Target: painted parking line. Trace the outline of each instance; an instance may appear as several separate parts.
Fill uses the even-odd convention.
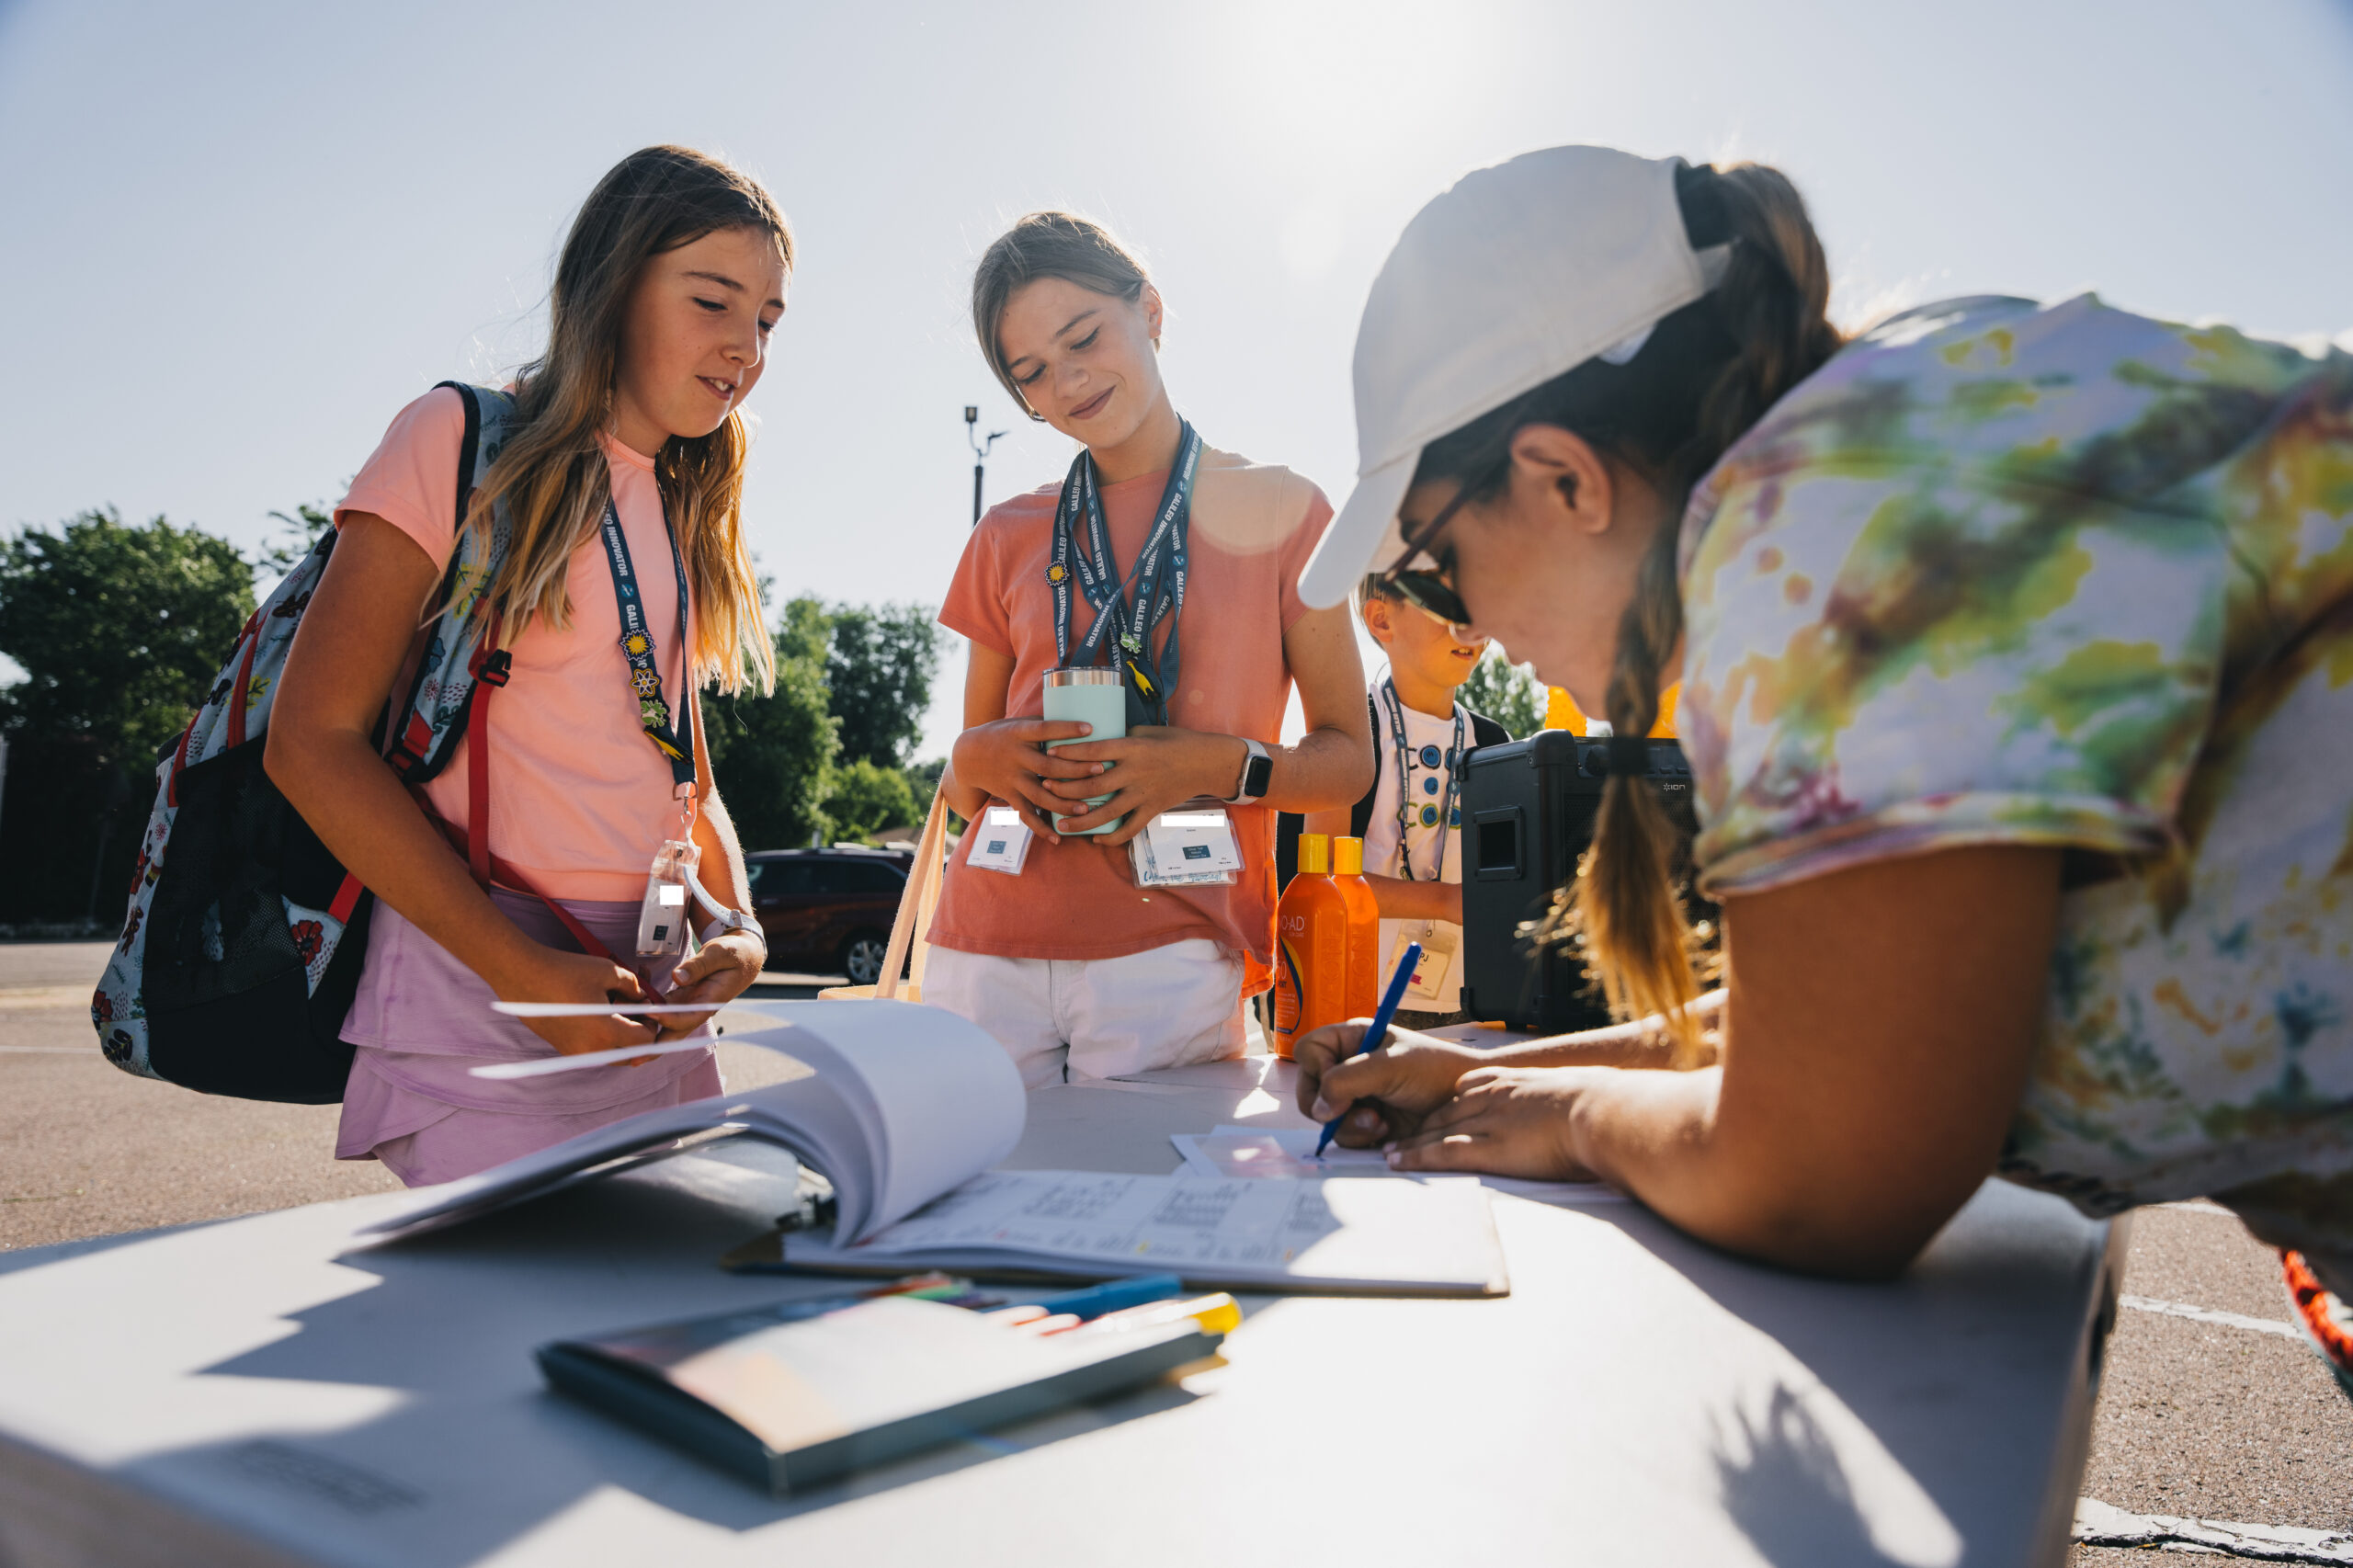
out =
[[[2204,1308],[2189,1304],[2132,1295],[2123,1295],[2118,1298],[2120,1305],[2138,1311],[2252,1331],[2282,1335],[2300,1340],[2303,1338],[2302,1331],[2291,1323]]]
[[[2323,1564],[2353,1564],[2353,1534],[2290,1527],[2163,1516],[2138,1516],[2092,1498],[2079,1498],[2072,1537],[2077,1544],[2129,1548],[2179,1547],[2209,1551],[2262,1561]]]

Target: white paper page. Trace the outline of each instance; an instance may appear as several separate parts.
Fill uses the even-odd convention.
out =
[[[787,1241],[787,1256],[818,1264],[988,1257],[1014,1267],[1026,1260],[1097,1265],[1109,1273],[1166,1269],[1194,1276],[1282,1282],[1415,1286],[1477,1291],[1501,1286],[1504,1271],[1483,1191],[1475,1181],[1265,1181],[1050,1172],[990,1172],[860,1244],[834,1248]]]
[[[361,1228],[358,1233],[385,1235],[437,1229],[544,1191],[578,1171],[699,1131],[737,1123],[746,1108],[742,1098],[721,1096],[642,1112],[470,1176],[422,1190],[417,1204]]]
[[[845,1222],[842,1232],[854,1241],[875,1233],[1009,1155],[1025,1130],[1027,1102],[1017,1070],[997,1040],[974,1025],[942,1010],[903,1002],[828,1001],[768,1005],[762,1011],[796,1028],[777,1048],[808,1063],[828,1078],[853,1082],[870,1097],[865,1108],[879,1120],[880,1136],[872,1166],[877,1176],[872,1202],[855,1227]],[[752,1041],[764,1030],[729,1040]]]
[[[1336,1176],[1418,1178],[1427,1173],[1392,1171],[1379,1150],[1350,1150],[1333,1143],[1319,1161],[1313,1155],[1320,1128],[1261,1130],[1223,1124],[1209,1134],[1174,1134],[1171,1141],[1185,1160],[1178,1174],[1210,1178],[1308,1179]],[[1494,1190],[1558,1206],[1593,1206],[1630,1202],[1624,1194],[1597,1183],[1546,1182],[1484,1175],[1476,1178]]]
[[[1256,1131],[1230,1135],[1222,1131],[1214,1134],[1174,1134],[1171,1141],[1185,1159],[1185,1173],[1210,1177],[1240,1178],[1311,1179],[1336,1175],[1382,1176],[1392,1175],[1380,1151],[1348,1150],[1334,1144],[1320,1160],[1313,1156],[1314,1131],[1294,1144],[1273,1133]]]

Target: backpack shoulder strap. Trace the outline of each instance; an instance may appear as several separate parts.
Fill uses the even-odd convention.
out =
[[[1474,746],[1480,746],[1507,744],[1512,737],[1501,723],[1486,716],[1466,709],[1472,733]]]
[[[386,756],[405,784],[423,784],[442,771],[463,732],[485,626],[472,612],[474,595],[494,576],[505,552],[507,532],[503,509],[485,537],[464,527],[474,491],[498,454],[515,402],[509,392],[453,381],[438,383],[457,392],[464,408],[464,429],[458,456],[451,552],[438,591],[439,611],[424,631],[406,677],[398,687],[404,699],[388,719]]]
[[[1369,826],[1374,800],[1379,792],[1384,756],[1377,701],[1368,690],[1367,700],[1374,769],[1371,785],[1351,809],[1351,836],[1362,839]]]

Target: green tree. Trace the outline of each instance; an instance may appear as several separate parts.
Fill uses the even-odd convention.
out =
[[[915,606],[831,606],[805,594],[784,604],[776,635],[779,686],[773,698],[706,700],[715,777],[747,850],[870,836],[875,830],[918,820],[944,763],[912,778],[901,760],[921,731],[938,660],[938,633],[929,611]]]
[[[824,808],[838,743],[828,706],[824,678],[827,619],[820,601],[803,597],[787,604],[776,635],[777,684],[770,697],[708,698],[703,704],[715,780],[745,849],[790,847],[833,837],[834,826]]]
[[[870,839],[879,829],[904,825],[917,819],[919,810],[904,771],[859,757],[834,769],[824,806],[839,839]]]
[[[890,769],[903,767],[920,734],[939,659],[938,629],[929,608],[910,604],[870,607],[835,606],[830,612],[831,629],[826,670],[832,712],[840,722],[841,756],[845,762],[862,759]]]
[[[127,879],[150,800],[149,782],[158,752],[179,733],[224,661],[254,604],[253,568],[231,542],[159,517],[143,526],[126,525],[111,508],[83,512],[52,532],[28,528],[0,546],[0,651],[24,668],[26,677],[0,691],[0,727],[11,742],[6,800],[0,804],[0,919],[77,919],[93,902],[103,916],[115,913],[106,891]],[[94,871],[101,896],[90,898]]]
[[[948,767],[948,757],[942,756],[910,764],[904,770],[916,810],[918,822],[926,811]]]
[[[1499,722],[1515,740],[1541,729],[1547,706],[1547,690],[1534,676],[1531,666],[1511,665],[1493,644],[1457,693],[1463,705]]]

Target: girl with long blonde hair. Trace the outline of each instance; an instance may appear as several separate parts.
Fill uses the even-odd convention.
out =
[[[501,1082],[471,1076],[480,1062],[612,1049],[695,1034],[708,1016],[665,1016],[665,1028],[623,1015],[651,995],[717,1008],[757,976],[766,953],[757,926],[731,912],[690,957],[635,958],[649,869],[665,840],[691,841],[705,903],[736,913],[750,906],[741,851],[712,783],[695,692],[770,687],[774,660],[740,515],[746,433],[741,406],[765,370],[794,254],[787,220],[757,180],[708,155],[666,145],[634,153],[604,176],[579,211],[557,264],[547,346],[505,394],[443,385],[404,408],[335,511],[338,543],[298,633],[276,700],[266,749],[268,774],[337,859],[375,895],[364,970],[342,1034],[355,1047],[336,1156],[381,1160],[411,1186],[458,1177],[636,1111],[722,1091],[708,1051]],[[412,786],[385,760],[382,714],[447,607],[506,656],[496,701],[433,777]],[[606,1005],[610,1014],[522,1021],[493,1013],[493,1000]],[[478,452],[472,495],[458,494],[459,465],[488,399],[506,415]]]

